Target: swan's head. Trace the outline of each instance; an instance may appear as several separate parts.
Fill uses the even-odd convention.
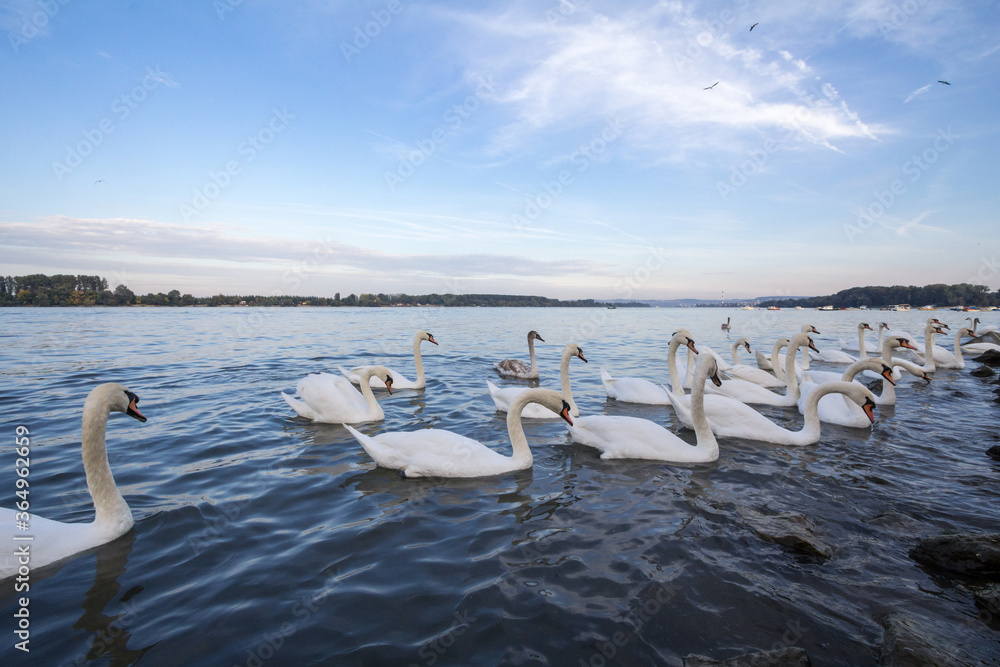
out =
[[[752,352],[749,342],[746,338],[743,338],[740,342],[742,343],[748,353]]]
[[[384,381],[387,390],[390,395],[392,394],[392,386],[393,380],[391,372],[385,367],[376,365],[367,367],[362,374],[362,384],[365,385],[369,384],[370,378],[374,376]]]
[[[963,327],[959,332],[960,337],[966,337],[966,336],[970,337],[974,336],[971,329],[967,328],[968,327]]]
[[[712,381],[715,386],[721,387],[722,382],[718,374],[718,366],[717,361],[713,355],[706,355],[701,363],[704,363],[706,367],[706,377]]]
[[[581,348],[576,344],[568,344],[571,356],[575,356],[579,358],[586,363],[589,363],[583,354]]]
[[[524,405],[531,403],[536,403],[556,413],[570,425],[573,425],[571,414],[571,405],[565,400],[560,392],[554,390],[541,388],[537,388],[521,392],[513,405],[508,415],[513,414],[514,407],[519,401]]]
[[[933,324],[937,326],[945,329],[950,331],[950,327],[936,318],[929,318],[927,321],[928,325]]]
[[[889,329],[889,325],[886,322],[882,322],[879,324],[879,328],[882,329]]]
[[[837,390],[845,394],[848,398],[861,407],[872,424],[875,421],[874,412],[876,405],[874,396],[868,388],[856,382],[844,382],[839,384],[841,388]],[[828,383],[832,385],[835,383]]]
[[[543,338],[539,335],[537,331],[532,330],[528,333],[527,337],[529,342],[533,340],[537,340],[543,342],[545,342]]]
[[[124,413],[143,423],[148,419],[138,410],[139,397],[124,386],[117,383],[104,383],[93,389],[88,397],[87,402],[96,401],[106,406],[109,411],[116,411]]]
[[[887,381],[894,386],[896,383],[893,374],[893,369],[889,366],[881,362],[879,371],[880,375]]]
[[[801,329],[801,333],[810,333],[821,334],[814,326],[809,324],[804,324]]]
[[[888,343],[890,348],[901,347],[905,349],[916,350],[918,349],[912,344],[911,344],[907,338],[900,336],[894,336],[889,338]]]
[[[434,338],[432,334],[426,331],[420,331],[417,335],[418,339],[422,341],[425,340],[434,344],[438,345],[437,341]]]
[[[858,325],[859,330],[874,330],[866,323],[863,322]]]

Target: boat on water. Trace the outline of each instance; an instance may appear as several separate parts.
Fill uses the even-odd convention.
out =
[[[754,310],[754,308],[750,305],[745,305],[740,308],[742,310]]]
[[[818,307],[817,310],[826,311],[831,311],[834,309],[832,305],[825,305],[827,306]]]
[[[770,306],[766,308],[766,310],[771,311],[779,311],[780,309],[779,307],[775,306]]]
[[[896,304],[889,309],[892,311],[903,312],[907,312],[911,310],[911,306],[908,304]]]
[[[801,310],[804,309],[800,306],[796,306],[795,305],[794,310]]]
[[[918,308],[918,310],[925,311],[929,311],[936,310],[936,307],[931,305],[926,305]]]

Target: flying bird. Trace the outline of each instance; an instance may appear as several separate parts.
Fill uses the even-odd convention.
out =
[[[759,24],[758,23],[754,23],[750,28],[749,30],[752,31],[754,27],[757,27],[755,26]]]
[[[95,186],[99,183],[104,183],[108,182],[102,179],[98,179],[100,180],[95,181],[94,186]]]
[[[937,82],[943,84],[947,85],[951,85],[950,82],[942,80],[940,80]]]
[[[717,84],[718,86],[719,81],[718,81],[713,84],[712,85],[705,88],[702,89],[704,90],[708,90],[713,89]]]

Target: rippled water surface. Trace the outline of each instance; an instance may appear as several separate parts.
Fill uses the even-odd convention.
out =
[[[90,521],[93,514],[80,460],[80,415],[87,393],[100,382],[119,381],[141,396],[146,425],[114,413],[108,425],[108,449],[113,472],[136,520],[134,531],[104,547],[31,574],[31,657],[13,649],[13,583],[3,583],[0,663],[29,664],[266,665],[677,664],[691,652],[720,658],[787,645],[804,646],[816,666],[877,664],[884,611],[903,610],[962,646],[971,664],[998,664],[1000,624],[986,624],[969,591],[911,561],[906,553],[919,537],[951,531],[996,531],[1000,521],[1000,465],[984,453],[998,441],[993,386],[962,371],[939,371],[930,386],[911,377],[900,382],[898,406],[879,409],[873,430],[824,426],[819,445],[799,448],[723,439],[717,463],[693,465],[601,460],[595,451],[569,442],[563,422],[525,421],[535,458],[533,469],[480,480],[408,479],[376,466],[342,426],[314,424],[296,417],[279,396],[308,373],[379,361],[413,378],[412,336],[429,329],[441,345],[423,345],[428,388],[379,395],[386,421],[361,427],[366,433],[436,427],[454,430],[507,453],[506,425],[485,390],[493,362],[505,357],[527,358],[525,333],[535,328],[547,341],[537,346],[542,385],[558,387],[559,354],[565,342],[579,342],[590,362],[571,364],[574,393],[583,414],[627,414],[649,418],[694,441],[668,408],[622,404],[606,399],[598,369],[666,381],[666,342],[678,327],[728,357],[730,342],[743,333],[762,349],[808,322],[818,327],[817,347],[839,347],[838,337],[856,339],[857,322],[884,320],[921,338],[926,313],[632,309],[5,309],[0,312],[0,405],[3,409],[0,505],[14,505],[14,429],[21,424],[31,429],[32,510],[62,521]],[[829,559],[765,540],[754,526],[791,512],[833,551]],[[795,429],[802,421],[795,409],[764,408],[765,414]],[[941,310],[936,315],[956,328],[964,316]],[[996,324],[1000,315],[982,312],[983,324]],[[719,330],[727,315],[733,318],[732,334]]]

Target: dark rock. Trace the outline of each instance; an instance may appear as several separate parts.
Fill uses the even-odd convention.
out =
[[[983,365],[978,368],[970,372],[973,377],[986,378],[995,376],[996,372],[986,365]]]
[[[773,542],[808,555],[829,558],[833,555],[833,549],[815,535],[815,528],[813,522],[803,514],[790,512],[773,515],[765,515],[750,509],[743,508],[740,513],[760,537],[766,541]]]
[[[967,663],[959,657],[959,648],[936,634],[932,628],[918,622],[914,619],[898,612],[893,612],[878,619],[884,630],[883,643],[880,654],[879,664],[885,667],[950,667]]]
[[[982,363],[992,367],[1000,367],[1000,352],[993,350],[988,350],[979,356],[972,359],[972,361]]]
[[[985,613],[981,613],[980,616],[984,621],[990,621],[1000,619],[1000,586],[993,585],[974,590],[973,592],[976,603],[980,605]]]
[[[988,449],[986,453],[990,456],[995,459],[1000,460],[1000,445],[996,445]]]
[[[939,567],[948,571],[967,575],[991,577],[1000,576],[1000,533],[972,534],[973,533],[942,535],[921,540],[909,553],[910,557],[923,564]]]
[[[683,660],[683,667],[770,667],[774,666],[803,667],[810,667],[812,664],[805,650],[799,647],[785,647],[785,648],[742,655],[727,660],[721,661],[699,655],[688,655]]]

